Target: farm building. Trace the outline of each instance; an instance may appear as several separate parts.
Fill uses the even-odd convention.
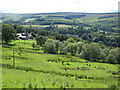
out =
[[[17,33],[17,39],[22,40],[26,40],[33,39],[31,34],[27,34],[27,35],[24,33]]]

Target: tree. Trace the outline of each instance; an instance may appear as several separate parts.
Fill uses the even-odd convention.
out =
[[[72,43],[68,44],[68,50],[72,55],[76,55],[75,54],[77,50],[77,43]]]
[[[31,46],[32,46],[34,50],[35,47],[35,43],[33,42]]]
[[[114,55],[116,59],[115,62],[118,62],[120,65],[120,48],[114,48],[116,49],[112,49],[109,51],[111,52],[109,53]]]
[[[47,37],[55,40],[56,38],[53,36],[49,36]]]
[[[58,53],[59,43],[57,40],[49,39],[45,42],[44,47],[44,52],[45,52],[49,53],[54,54]]]
[[[85,44],[82,42],[78,42],[77,45],[77,54],[80,54],[81,52],[84,48]]]
[[[70,43],[75,43],[76,41],[72,38],[68,38],[66,41]]]
[[[94,61],[100,60],[101,52],[101,50],[100,46],[94,43],[90,43],[92,44],[86,45],[85,50],[84,49],[81,53],[81,57],[87,60]]]
[[[38,36],[36,39],[37,46],[38,45],[42,46],[44,43],[45,45],[45,43],[47,39],[47,37],[43,36]]]
[[[60,53],[64,55],[67,55],[68,51],[68,47],[64,47]]]
[[[60,42],[58,40],[54,40],[54,44],[56,45],[56,49],[58,52],[59,48],[60,44],[59,46]]]
[[[59,46],[60,54],[66,55],[68,52],[68,47],[67,46],[63,46],[65,45],[61,42],[60,41]]]
[[[111,54],[109,54],[106,59],[107,61],[108,62],[112,64],[116,63],[116,59],[115,55]]]
[[[109,55],[109,49],[107,48],[105,48],[102,50],[106,57]]]
[[[26,28],[22,26],[15,24],[14,23],[13,27],[16,31],[18,33],[23,33]]]
[[[4,44],[7,44],[13,40],[17,39],[16,38],[16,32],[12,25],[13,24],[3,24],[2,27],[2,41],[6,43]]]
[[[102,52],[101,51],[100,59],[102,62],[106,62],[106,55]]]
[[[89,38],[87,34],[86,33],[84,34],[80,37],[84,40],[88,40]]]

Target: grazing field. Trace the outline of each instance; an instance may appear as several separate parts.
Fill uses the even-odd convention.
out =
[[[97,14],[93,15],[87,15],[86,17],[78,18],[75,20],[81,23],[85,23],[91,25],[96,25],[109,26],[113,26],[117,24],[118,22],[117,23],[118,19],[117,14],[116,15],[112,14],[113,15],[105,14]]]
[[[33,40],[18,40],[11,42],[9,46],[3,46],[2,53],[2,64],[3,70],[2,68],[3,84],[3,88],[109,88],[113,85],[117,85],[118,83],[118,79],[119,75],[118,70],[118,64],[110,64],[104,63],[90,62],[86,60],[80,59],[80,57],[77,57],[69,55],[68,55],[48,54],[43,52],[42,48],[38,49],[33,49],[31,46],[32,43],[36,41]],[[13,60],[15,60],[15,66],[13,66]]]
[[[25,21],[23,22],[27,22],[35,20],[37,18],[31,18],[29,19],[25,19]]]
[[[112,27],[116,27],[116,26],[118,23],[118,14],[116,13],[101,13],[103,14],[97,13],[45,13],[47,14],[43,13],[38,13],[40,14],[25,14],[27,15],[22,14],[24,15],[20,14],[21,15],[17,14],[0,14],[0,17],[2,17],[2,15],[4,16],[4,20],[2,20],[6,23],[12,23],[16,24],[14,23],[21,25],[48,25],[55,24],[53,25],[61,24],[61,23],[65,25],[80,25],[80,23],[88,25],[97,26],[108,27],[108,26]]]
[[[57,28],[68,28],[72,27],[72,25],[68,25],[60,24],[55,24],[59,27]],[[51,25],[31,25],[33,27],[49,27]],[[21,26],[29,27],[30,25],[23,25]]]

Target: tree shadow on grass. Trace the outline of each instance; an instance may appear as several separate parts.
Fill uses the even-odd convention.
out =
[[[8,44],[8,46],[15,46],[17,44]]]
[[[16,44],[2,44],[2,47],[6,48],[10,48],[12,46],[16,46]]]
[[[8,57],[4,56],[3,57],[8,60],[12,60],[13,56],[6,56]],[[14,56],[16,57],[15,58],[23,59],[27,59],[29,58],[23,57]]]
[[[25,57],[20,57],[16,56],[15,58],[25,59],[29,59]]]

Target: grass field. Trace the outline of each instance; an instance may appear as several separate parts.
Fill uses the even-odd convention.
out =
[[[58,25],[58,28],[69,28],[73,26],[71,25],[59,24],[55,24]],[[31,25],[33,27],[50,27],[50,25]],[[23,25],[21,26],[29,27],[30,25]]]
[[[66,23],[67,22],[72,23],[76,22],[77,23],[81,23],[94,26],[110,27],[116,26],[118,23],[118,18],[117,14],[84,14],[85,15],[87,16],[77,18],[75,17],[83,14],[47,14],[44,15],[36,15],[34,16],[39,16],[44,17],[45,21],[56,22],[62,22]],[[35,21],[35,18],[28,18],[27,20],[26,18],[24,22]],[[47,25],[41,25],[38,27],[47,27]],[[74,16],[70,19],[65,17],[67,17],[68,16]],[[68,28],[68,26],[64,25],[63,28]]]
[[[25,21],[23,22],[27,22],[35,20],[37,18],[31,18],[29,19],[25,19]]]
[[[79,18],[75,20],[81,23],[85,23],[91,25],[96,25],[109,26],[117,25],[118,18],[117,15],[115,15],[113,14],[114,17],[109,17],[109,19],[108,16],[112,16],[108,14],[109,15],[105,14],[95,14],[93,15],[88,15],[85,17]],[[102,18],[101,17],[107,17],[107,18]],[[99,21],[104,21],[102,22],[101,22]],[[101,18],[102,19],[98,19],[100,18]],[[103,22],[105,21],[107,22]],[[115,21],[117,22],[114,22]],[[111,22],[111,23],[110,24],[110,22]],[[113,22],[115,23],[112,23]]]
[[[2,82],[3,88],[108,88],[112,85],[117,85],[118,83],[118,65],[116,64],[110,64],[93,62],[89,62],[86,60],[81,59],[78,57],[76,57],[68,55],[48,54],[43,52],[43,50],[33,50],[31,46],[32,42],[36,42],[33,40],[15,40],[17,41],[13,41],[9,46],[4,46],[2,50],[2,66],[3,64],[2,73]],[[15,68],[13,65],[13,49],[14,51]],[[20,50],[18,49],[22,47],[21,56],[19,54]]]

